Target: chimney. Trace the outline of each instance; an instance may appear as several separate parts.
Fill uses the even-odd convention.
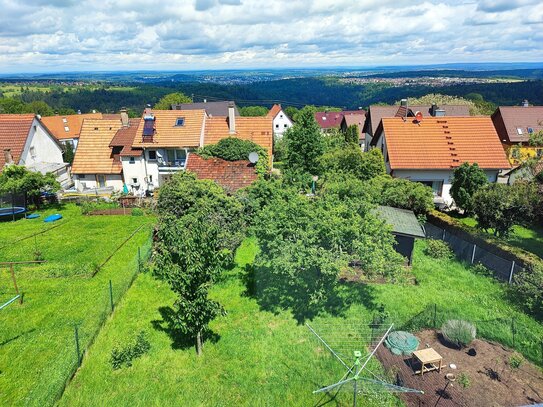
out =
[[[527,99],[525,99],[524,101],[523,99],[522,106],[523,107],[529,107],[529,103]]]
[[[401,99],[400,104],[400,106],[404,106],[407,107],[407,99]]]
[[[95,113],[93,114],[97,113],[95,109],[94,110],[93,108],[92,113]]]
[[[436,116],[436,112],[438,109],[438,105],[437,107],[436,103],[433,103],[431,107],[430,112],[431,116],[435,117]]]
[[[10,149],[5,149],[4,151],[4,155],[5,163],[8,164],[12,164],[14,163],[12,155]]]
[[[78,109],[77,113],[78,115],[82,114],[80,109],[79,111]],[[58,114],[58,113],[57,112],[57,114]]]
[[[230,134],[234,134],[236,133],[235,120],[235,105],[232,101],[228,103],[228,114],[229,128],[229,132]]]
[[[129,119],[128,115],[127,110],[124,106],[120,111],[120,115],[123,128],[124,127],[129,127]]]
[[[144,119],[147,118],[152,118],[153,116],[151,106],[150,104],[147,104],[145,109],[144,112]]]

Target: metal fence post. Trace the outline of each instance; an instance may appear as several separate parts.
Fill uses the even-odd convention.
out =
[[[514,273],[515,261],[512,261],[510,272],[509,279],[509,284],[513,283],[512,282],[513,274]]]
[[[80,352],[80,347],[79,340],[78,329],[77,325],[74,325],[75,340],[76,348],[77,363],[78,367],[79,367],[81,363]]]
[[[442,238],[443,242],[445,239],[445,231],[446,233],[445,229],[443,229]]]
[[[471,259],[471,264],[475,263],[474,262],[475,254],[477,245],[476,247],[476,243],[475,245],[474,243],[473,248]]]
[[[111,310],[113,313],[114,309],[113,292],[112,285],[112,281],[110,278],[109,283],[109,288],[110,298]]]

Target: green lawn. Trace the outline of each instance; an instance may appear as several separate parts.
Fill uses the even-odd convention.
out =
[[[259,299],[246,296],[241,274],[244,264],[251,263],[257,249],[255,241],[248,238],[237,253],[237,268],[227,273],[225,279],[213,289],[212,295],[225,306],[229,315],[216,319],[210,327],[217,335],[216,342],[206,342],[203,356],[199,359],[192,348],[178,348],[167,333],[158,327],[162,318],[159,308],[171,306],[175,298],[166,283],[158,281],[148,274],[140,275],[98,337],[78,373],[65,392],[60,406],[113,405],[177,405],[196,406],[314,405],[322,400],[311,391],[340,378],[343,371],[313,339],[305,327],[297,324],[288,310],[275,315],[259,307]],[[536,335],[543,335],[543,327],[507,303],[505,286],[487,277],[475,274],[455,260],[435,260],[421,253],[425,242],[417,242],[413,270],[419,285],[368,285],[363,287],[351,285],[342,287],[356,301],[345,310],[344,318],[321,316],[311,323],[318,327],[328,322],[342,323],[346,327],[353,322],[368,321],[379,305],[383,303],[396,320],[405,321],[434,303],[438,304],[438,317],[443,317],[442,309],[448,314],[476,321],[516,317],[519,325],[527,326]],[[113,371],[109,362],[111,351],[116,344],[131,340],[141,330],[147,331],[151,346],[150,352],[134,362],[132,367]],[[503,323],[477,323],[479,335],[508,343],[509,337]],[[400,402],[391,396],[375,395],[362,405],[395,405]],[[350,405],[351,395],[345,394],[330,405]]]
[[[24,304],[14,303],[0,311],[0,405],[51,406],[62,392],[65,383],[76,365],[76,353],[74,339],[74,326],[79,325],[81,350],[85,348],[90,342],[110,311],[109,280],[112,282],[114,301],[118,301],[127,289],[138,269],[137,259],[138,247],[142,247],[145,254],[148,250],[151,218],[126,216],[103,216],[99,217],[81,216],[79,208],[74,205],[68,205],[62,208],[43,211],[41,220],[22,220],[0,223],[0,261],[32,260],[36,246],[47,263],[35,266],[17,266],[16,271],[18,287],[24,294]],[[3,267],[0,271],[0,303],[14,296],[14,290],[8,270]],[[115,254],[93,278],[89,277],[95,269],[94,265],[103,263],[122,243],[133,232],[142,225],[146,225]],[[65,218],[52,224],[45,224],[42,218],[52,212],[61,212]],[[58,225],[33,239],[17,240]]]
[[[529,228],[515,224],[509,237],[505,241],[510,244],[535,254],[541,258],[543,258],[543,226],[537,225],[533,225]],[[477,227],[477,221],[471,217],[454,217],[457,219],[467,225],[473,227]]]

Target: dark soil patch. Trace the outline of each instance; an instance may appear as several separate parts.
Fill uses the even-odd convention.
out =
[[[477,351],[475,356],[469,356],[468,349],[460,350],[451,349],[442,344],[435,331],[426,330],[416,334],[423,348],[427,343],[443,357],[443,368],[441,372],[435,371],[425,373],[423,377],[414,374],[410,357],[393,355],[385,346],[378,349],[377,356],[387,371],[395,371],[404,386],[422,390],[426,394],[402,393],[398,395],[409,406],[443,406],[519,406],[543,402],[543,371],[526,360],[516,369],[509,367],[509,359],[514,352],[498,344],[477,339],[469,346]],[[471,385],[465,389],[458,380],[460,373],[468,376]],[[447,386],[448,380],[444,377],[448,373],[453,373],[457,379]],[[456,365],[456,370],[449,367],[451,363]]]
[[[360,267],[356,266],[351,266],[351,267],[341,270],[339,276],[340,281],[367,284],[369,283],[374,284],[389,284],[391,283],[390,279],[387,279],[382,276],[370,276],[365,273]],[[402,283],[416,285],[417,283],[416,279],[409,269],[400,277]]]
[[[131,209],[129,208],[110,208],[112,209],[108,209],[94,210],[89,213],[89,215],[131,215]]]

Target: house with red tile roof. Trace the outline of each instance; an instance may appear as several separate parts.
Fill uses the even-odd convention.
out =
[[[539,132],[543,131],[543,106],[530,106],[526,100],[521,106],[502,106],[498,107],[491,117],[499,137],[506,151],[511,164],[515,166],[521,164],[525,159],[536,157],[543,157],[543,146],[533,146],[529,144],[530,136]]]
[[[186,170],[195,173],[198,178],[212,180],[223,187],[231,194],[241,188],[247,187],[257,180],[258,176],[254,165],[247,160],[231,161],[227,161],[220,158],[213,157],[206,159],[195,153],[192,153],[188,156]]]
[[[56,174],[58,180],[65,189],[72,183],[68,168],[68,164],[63,162],[62,151],[61,147],[57,141],[42,122],[39,116],[32,114],[0,114],[0,150],[2,150],[0,156],[0,173],[4,166],[12,164],[23,165],[31,170],[43,173],[51,172]]]
[[[419,121],[411,117],[386,117],[381,119],[381,123],[376,130],[376,135],[371,141],[371,148],[379,148],[383,153],[387,172],[394,177],[403,178],[430,186],[433,190],[436,204],[449,206],[453,204],[450,194],[453,172],[457,167],[466,162],[471,164],[476,163],[483,169],[490,182],[496,182],[500,171],[511,168],[490,117],[444,117],[426,117]]]
[[[103,117],[101,113],[91,113],[87,114],[61,115],[42,117],[41,120],[53,136],[62,144],[70,143],[75,151],[78,143],[80,133],[84,119],[102,119]]]
[[[351,114],[365,114],[365,110],[359,109],[361,110],[349,111],[345,111],[333,112],[329,111],[319,112],[315,112],[314,116],[320,128],[324,131],[332,129],[339,129],[344,116]]]
[[[274,104],[266,116],[273,120],[273,133],[276,138],[282,138],[284,133],[293,125],[292,121],[286,114],[283,110],[280,104]]]

